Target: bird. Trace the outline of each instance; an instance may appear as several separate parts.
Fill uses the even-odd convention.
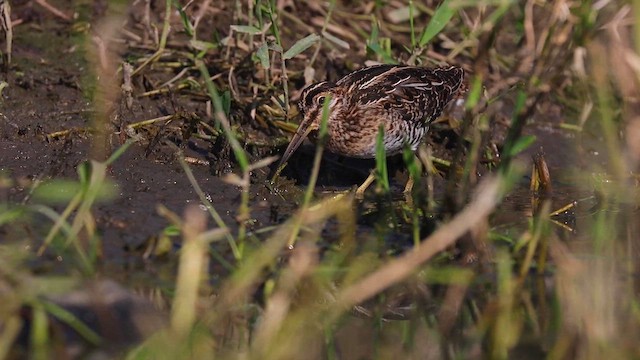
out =
[[[321,123],[324,104],[329,99],[326,137],[324,141],[325,149],[338,155],[355,158],[374,158],[376,154],[376,145],[377,137],[380,127],[384,132],[383,142],[387,156],[401,153],[407,144],[414,152],[429,129],[429,125],[441,115],[445,107],[463,91],[465,74],[461,67],[453,66],[444,66],[431,68],[418,66],[383,64],[360,68],[350,73],[335,82],[323,81],[312,84],[302,90],[298,106],[303,118],[278,164],[276,175],[282,170],[291,156],[308,136],[312,141],[317,141],[317,134]],[[358,190],[356,194],[362,194],[366,188],[373,180],[372,174]]]

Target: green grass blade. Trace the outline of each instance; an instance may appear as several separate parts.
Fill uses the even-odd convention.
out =
[[[200,186],[191,169],[186,162],[182,153],[181,152],[179,160],[184,172],[188,179],[192,187],[218,227],[222,229],[228,230],[228,227],[213,205],[209,200]],[[234,257],[237,260],[241,259],[242,255],[236,242],[232,235],[228,231],[225,235]]]
[[[283,59],[287,60],[292,58],[301,53],[319,41],[322,38],[316,34],[312,34],[300,40],[299,40],[290,48],[283,54]]]
[[[111,156],[106,160],[105,164],[108,166],[110,165],[118,159],[135,141],[131,140],[127,140],[126,142],[113,152]]]
[[[231,146],[242,172],[245,172],[249,166],[249,162],[246,153],[240,144],[229,123],[227,118],[224,113],[224,108],[222,100],[217,89],[213,83],[208,70],[202,61],[198,61],[197,66],[203,77],[209,96],[212,101],[215,111],[215,116],[222,126],[226,136]]]
[[[384,128],[382,124],[379,127],[378,135],[376,142],[376,174],[378,186],[380,187],[384,193],[388,193],[390,189],[388,174],[386,155],[386,151],[384,143]]]
[[[536,136],[532,135],[526,135],[516,140],[516,141],[510,149],[508,155],[511,157],[513,157],[520,153],[528,148],[536,142]]]
[[[256,51],[256,55],[260,62],[261,66],[265,69],[269,69],[270,67],[270,61],[269,56],[268,47],[267,43],[263,43]]]
[[[306,211],[309,207],[314,193],[315,187],[319,173],[324,147],[328,130],[328,120],[330,113],[331,95],[328,95],[325,99],[323,106],[320,127],[318,133],[318,143],[314,157],[312,171],[309,178],[309,182],[305,191],[301,208],[301,212]],[[293,224],[293,227],[289,236],[287,243],[289,247],[293,246],[296,240],[303,222],[303,217],[297,217]]]
[[[194,30],[192,25],[189,19],[189,17],[186,13],[183,8],[178,1],[174,0],[174,6],[177,10],[180,16],[183,26],[184,30],[190,38],[194,36]]]
[[[31,358],[35,360],[42,360],[49,359],[48,352],[50,344],[49,333],[49,321],[46,312],[41,304],[33,304],[32,308],[32,317],[30,333],[31,350],[32,350]]]
[[[521,130],[524,123],[526,121],[524,112],[525,112],[526,103],[528,94],[524,90],[520,89],[517,95],[513,111],[510,128],[503,146],[503,153],[504,155],[500,166],[505,170],[509,166],[512,159],[513,149],[521,136]]]
[[[465,102],[465,109],[470,110],[474,109],[479,102],[482,96],[483,90],[483,86],[482,82],[483,78],[480,74],[475,76],[474,76],[472,82],[471,80],[471,85],[469,93]]]
[[[72,200],[76,194],[82,191],[83,187],[81,182],[62,179],[55,179],[46,182],[36,188],[33,193],[34,199],[43,202],[51,204],[65,204]],[[93,190],[96,192],[96,200],[101,202],[111,200],[117,197],[117,189],[114,183],[107,179]]]
[[[328,95],[325,99],[322,111],[322,116],[318,135],[319,143],[314,160],[314,166],[310,178],[309,183],[304,195],[303,208],[307,208],[311,201],[315,187],[315,184],[319,173],[319,169],[327,133],[328,133],[328,119],[330,115],[330,111],[331,95]]]
[[[252,35],[260,34],[262,31],[259,29],[253,26],[243,25],[231,25],[230,28],[235,31],[239,33],[244,33]]]
[[[40,303],[46,312],[50,314],[76,331],[81,336],[90,343],[97,346],[101,344],[102,340],[100,336],[79,319],[72,313],[58,305],[54,303],[45,301],[41,301]]]
[[[419,46],[423,47],[429,43],[437,34],[441,32],[454,15],[455,11],[450,5],[450,0],[445,0],[436,10],[431,20],[421,35],[419,42]]]
[[[419,164],[416,160],[416,157],[413,150],[407,145],[403,150],[403,158],[405,165],[406,165],[410,175],[416,180],[420,177],[421,173],[421,169]]]
[[[415,49],[416,45],[416,41],[414,21],[414,5],[412,0],[410,0],[409,3],[409,16],[410,24],[411,36],[411,40],[412,50]]]
[[[10,223],[19,219],[23,217],[26,213],[25,209],[20,207],[14,208],[7,206],[7,204],[0,204],[0,226]]]

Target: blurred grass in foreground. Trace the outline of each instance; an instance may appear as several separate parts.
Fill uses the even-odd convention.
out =
[[[468,151],[459,147],[449,168],[441,215],[437,230],[398,257],[379,250],[379,239],[357,236],[353,199],[348,194],[312,201],[311,184],[302,207],[260,242],[243,225],[250,213],[251,172],[268,164],[268,160],[251,164],[225,111],[204,62],[225,44],[199,44],[197,27],[183,15],[184,31],[194,38],[193,66],[203,77],[217,124],[221,126],[239,164],[240,174],[227,177],[242,191],[238,232],[232,234],[219,219],[211,203],[210,214],[219,229],[209,230],[204,213],[188,208],[183,217],[163,212],[181,232],[182,242],[169,325],[126,354],[128,359],[229,358],[497,358],[636,358],[640,352],[640,316],[637,293],[639,216],[638,175],[640,164],[639,54],[636,45],[640,10],[623,3],[556,1],[541,6],[534,1],[491,1],[478,5],[460,1],[444,1],[437,11],[409,1],[407,11],[429,11],[433,18],[451,20],[465,31],[429,24],[418,39],[414,20],[407,33],[412,40],[406,54],[392,51],[390,38],[379,37],[378,22],[388,27],[383,18],[374,18],[366,47],[382,61],[396,60],[401,56],[427,62],[431,44],[438,35],[448,54],[444,60],[458,59],[472,70],[472,105],[468,105],[459,131],[472,143]],[[605,164],[587,164],[581,175],[604,174],[603,179],[575,186],[592,187],[599,202],[585,218],[586,230],[562,240],[551,224],[551,204],[543,198],[538,202],[528,228],[513,236],[491,243],[491,214],[521,178],[525,170],[515,156],[534,140],[521,132],[545,98],[555,96],[567,105],[567,113],[582,114],[572,127],[580,137],[583,131],[601,131],[606,149]],[[33,316],[27,348],[33,358],[46,358],[57,345],[48,335],[46,312],[55,312],[38,302],[49,290],[35,291],[24,284],[49,279],[44,275],[32,274],[24,264],[31,253],[8,244],[0,244],[0,324],[0,359],[9,354],[24,322],[18,313],[27,305]],[[106,163],[94,163],[91,174],[100,178],[95,181],[82,171],[79,189],[62,216],[36,202],[24,205],[0,203],[0,224],[6,228],[30,221],[29,215],[40,211],[56,221],[44,243],[55,254],[68,254],[57,232],[61,230],[76,247],[82,278],[91,278],[97,261],[98,244],[90,209],[102,189]],[[279,81],[281,116],[289,117],[289,78],[286,64],[309,47],[341,42],[324,34],[322,39],[300,35],[288,51],[283,51],[282,17],[274,2],[255,1],[247,24],[237,24],[235,40],[246,39],[263,52],[255,61],[265,67],[265,90]],[[492,107],[501,97],[511,95],[516,90],[510,113],[511,125],[496,173],[480,181],[476,176],[489,120],[503,110]],[[212,288],[208,273],[209,243],[226,236],[235,261],[221,288]],[[489,254],[474,266],[451,260],[454,244],[486,247]],[[158,61],[166,48],[172,2],[168,0],[159,48],[135,72]],[[337,241],[321,252],[323,230],[329,222],[337,223]],[[520,48],[501,52],[494,39],[513,35]],[[427,210],[412,207],[408,217],[426,219]],[[94,344],[99,342],[91,331],[84,331],[83,336]],[[8,178],[0,175],[0,189],[10,187]],[[273,35],[275,41],[266,48],[265,32]],[[433,168],[427,156],[418,156],[426,168]],[[447,37],[451,33],[466,34],[456,42]],[[74,221],[69,226],[65,220],[76,207]],[[336,3],[331,3],[326,14],[325,27]],[[273,58],[279,56],[281,61],[275,68]]]

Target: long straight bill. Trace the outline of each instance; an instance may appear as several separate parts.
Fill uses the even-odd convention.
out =
[[[320,133],[318,138],[322,141],[327,132],[327,122],[330,114],[329,105],[331,102],[331,96],[326,96],[322,113],[322,120],[320,126],[311,119],[309,118],[304,118],[300,124],[277,166],[275,173],[271,178],[272,183],[276,180],[281,172],[286,166],[287,161],[308,136],[310,132],[320,129]]]

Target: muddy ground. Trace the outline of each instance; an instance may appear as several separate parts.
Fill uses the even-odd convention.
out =
[[[96,109],[90,98],[92,91],[90,84],[100,87],[100,82],[87,81],[93,74],[86,50],[89,32],[78,31],[72,24],[31,2],[14,2],[14,19],[21,19],[15,30],[13,62],[5,76],[9,85],[2,93],[0,124],[0,171],[12,180],[11,185],[0,188],[1,201],[29,204],[32,187],[38,182],[56,178],[77,179],[76,167],[92,158],[92,134],[90,129],[96,116]],[[140,132],[145,138],[130,148],[109,168],[109,176],[120,186],[115,200],[97,206],[95,214],[104,245],[105,268],[127,269],[133,264],[143,265],[141,254],[149,243],[168,226],[167,220],[157,214],[156,208],[159,203],[180,215],[189,204],[200,204],[198,198],[176,159],[178,148],[194,161],[191,167],[198,181],[227,225],[235,230],[240,193],[238,188],[223,181],[220,176],[235,169],[229,157],[229,149],[218,144],[183,136],[187,121],[179,119],[169,124],[157,125]],[[295,209],[310,169],[314,146],[309,144],[294,156],[283,176],[294,181],[285,180],[280,192],[274,193],[266,187],[267,168],[255,171],[251,188],[251,231],[280,223]],[[573,134],[557,128],[564,115],[556,104],[542,104],[545,115],[538,114],[524,132],[538,136],[537,142],[520,157],[526,161],[541,149],[550,155],[547,159],[558,188],[568,188],[567,196],[561,196],[559,202],[570,201],[575,195],[570,193],[571,174],[567,160],[597,161],[597,157],[576,157]],[[121,99],[114,103],[106,138],[106,153],[112,152],[128,138],[122,126],[179,112],[196,114],[202,118],[207,117],[205,99],[181,92],[135,98],[133,108],[126,108]],[[316,191],[320,195],[353,187],[366,177],[373,161],[343,159],[327,154]],[[250,125],[249,133],[264,138],[278,138],[277,144],[245,145],[253,160],[269,155],[280,155],[286,143],[287,133]],[[44,218],[2,234],[3,238],[38,240],[48,225]],[[436,154],[447,157],[448,147],[447,123],[436,125],[429,141],[436,149]],[[505,214],[525,214],[531,210],[526,192],[527,180],[523,179],[522,199],[515,197],[504,204]],[[394,181],[394,191],[399,192],[404,177],[400,158],[391,164],[399,174]],[[138,92],[144,90],[144,81],[170,76],[151,71],[136,83]],[[504,135],[508,121],[505,116],[496,120],[497,139]],[[128,57],[145,53],[139,48],[124,46],[120,51],[121,56]],[[95,6],[90,12],[93,22],[99,21],[102,7]],[[138,29],[130,23],[140,17],[133,9],[129,16],[128,29]],[[217,22],[214,26],[222,33],[229,27]],[[60,8],[72,13],[67,3],[59,2]],[[499,222],[521,222],[508,216]],[[582,154],[594,155],[586,147]],[[58,136],[57,131],[73,130]],[[218,65],[214,61],[211,65],[214,72]],[[301,89],[292,89],[294,96]],[[511,101],[507,96],[505,109]]]

